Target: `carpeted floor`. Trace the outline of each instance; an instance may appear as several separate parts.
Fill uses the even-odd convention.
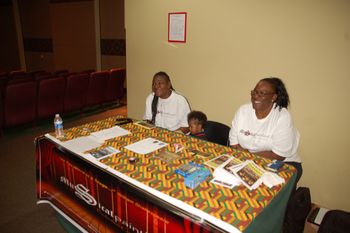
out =
[[[29,233],[63,233],[65,231],[58,222],[56,218],[56,214],[52,207],[46,204],[37,205],[35,175],[35,150],[34,139],[38,136],[54,130],[52,120],[39,122],[36,127],[22,127],[6,130],[4,135],[0,139],[0,157],[1,161],[0,172],[0,233],[24,232]],[[125,104],[124,106],[106,109],[98,109],[82,115],[78,114],[69,116],[63,116],[64,127],[68,128],[90,122],[106,118],[110,116],[119,115],[127,116],[127,108]]]

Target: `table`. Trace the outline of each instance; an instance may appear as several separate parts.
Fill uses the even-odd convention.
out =
[[[123,116],[117,116],[65,130],[65,139],[57,140],[52,133],[36,138],[36,153],[37,191],[38,203],[48,203],[64,217],[80,230],[84,232],[115,232],[121,230],[127,232],[280,232],[287,202],[296,178],[296,169],[286,164],[278,174],[285,179],[286,183],[271,188],[261,185],[257,189],[250,191],[242,185],[229,189],[214,184],[208,179],[192,190],[184,185],[183,177],[175,173],[175,169],[191,161],[200,164],[211,158],[224,154],[229,154],[243,161],[249,159],[262,166],[271,161],[249,153],[237,151],[230,148],[160,128],[147,129],[131,123],[120,126],[132,133],[127,135],[110,139],[103,142],[102,146],[112,146],[121,152],[100,160],[94,160],[81,153],[74,153],[63,146],[65,141],[89,135],[94,132],[113,127],[117,119]],[[168,143],[165,149],[175,153],[175,144],[181,144],[185,149],[178,153],[180,157],[169,163],[164,162],[154,157],[157,151],[144,155],[135,153],[125,148],[125,146],[149,137]],[[211,154],[209,158],[198,157],[189,155],[192,148]],[[135,157],[139,160],[134,164],[129,162],[129,157]]]

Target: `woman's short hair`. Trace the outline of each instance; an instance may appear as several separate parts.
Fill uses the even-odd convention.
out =
[[[260,82],[268,82],[273,88],[277,96],[277,98],[275,102],[276,104],[276,108],[278,105],[279,109],[283,108],[288,108],[288,106],[290,102],[289,96],[285,86],[282,80],[276,77],[271,77],[269,78],[265,78],[260,80]]]

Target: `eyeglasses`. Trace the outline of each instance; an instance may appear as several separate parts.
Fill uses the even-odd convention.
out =
[[[250,96],[254,96],[257,95],[261,97],[266,97],[266,96],[275,94],[276,93],[267,92],[259,91],[251,90],[250,94],[252,95]]]

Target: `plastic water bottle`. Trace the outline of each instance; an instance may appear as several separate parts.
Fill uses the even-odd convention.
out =
[[[54,120],[55,132],[56,138],[60,138],[64,137],[63,125],[63,121],[59,114],[56,114]]]

